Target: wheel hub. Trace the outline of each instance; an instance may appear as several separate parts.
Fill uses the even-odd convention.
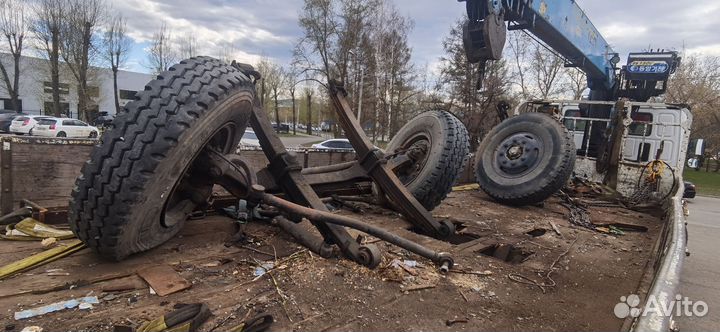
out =
[[[198,154],[175,186],[165,204],[161,222],[164,227],[172,227],[178,223],[188,218],[198,205],[203,203],[212,190],[213,183],[208,174],[212,174],[213,169],[207,169]],[[214,135],[210,138],[201,151],[208,148],[225,153],[229,153],[234,148],[233,144],[237,129],[234,123],[229,123],[216,131]]]
[[[517,145],[513,145],[508,149],[506,154],[508,159],[513,160],[520,158],[523,153],[523,149],[521,146]]]
[[[494,166],[503,173],[509,175],[515,176],[524,174],[532,170],[538,163],[542,154],[541,150],[542,146],[537,136],[531,133],[524,132],[512,135],[501,142],[497,150]]]
[[[430,151],[430,143],[428,137],[421,137],[414,140],[410,140],[410,144],[404,144],[405,148],[403,149],[405,154],[410,160],[411,162],[406,165],[395,170],[396,174],[403,184],[407,184],[413,181],[418,175],[424,166],[427,160],[429,149]]]

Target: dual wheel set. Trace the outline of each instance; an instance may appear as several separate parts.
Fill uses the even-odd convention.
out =
[[[276,136],[267,136],[263,149],[271,162],[268,168],[275,181],[289,197],[300,197],[290,202],[263,192],[263,186],[257,184],[258,176],[242,162],[242,156],[234,155],[238,142],[250,122],[259,136],[274,135],[263,131],[258,111],[254,82],[260,76],[247,65],[229,65],[206,56],[181,61],[149,83],[113,122],[91,154],[75,184],[70,200],[69,223],[74,233],[88,246],[104,257],[116,260],[156,247],[176,235],[193,211],[206,205],[215,184],[221,185],[240,198],[254,197],[259,203],[275,203],[290,221],[301,222],[294,214],[299,211],[317,226],[327,241],[327,234],[337,234],[337,229],[325,227],[324,222],[353,227],[353,220],[338,220],[307,196],[311,186],[295,178],[300,171],[293,163],[277,164],[288,155]],[[475,175],[482,189],[490,196],[503,204],[524,205],[542,201],[562,187],[573,170],[575,150],[572,138],[558,121],[544,114],[526,113],[502,122],[492,130],[481,144],[475,156]],[[365,167],[367,174],[376,174],[378,167],[391,169],[403,191],[411,193],[421,216],[427,216],[449,193],[468,159],[469,143],[465,126],[452,114],[441,110],[421,114],[402,127],[384,151],[359,152],[358,165]],[[426,250],[414,244],[391,242],[413,248],[416,253],[448,265],[447,255]],[[378,177],[372,176],[375,181],[371,192],[383,196],[386,192],[396,207],[402,196],[391,196],[387,183],[378,183]],[[363,231],[392,240],[398,238],[366,225],[360,225]],[[352,142],[365,136],[345,128]],[[369,160],[378,155],[385,161],[371,164]],[[356,261],[374,259],[366,257],[354,257]],[[346,243],[335,243],[342,246],[353,246]],[[451,224],[446,232],[454,232]],[[292,181],[294,186],[283,186]]]

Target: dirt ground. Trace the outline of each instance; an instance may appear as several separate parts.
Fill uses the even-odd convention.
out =
[[[568,221],[568,211],[555,196],[542,207],[501,207],[479,191],[454,192],[432,213],[437,218],[449,218],[460,225],[461,233],[448,243],[428,238],[409,231],[409,224],[392,211],[367,206],[361,214],[343,210],[339,213],[356,216],[435,249],[453,253],[456,263],[455,272],[440,275],[431,262],[394,246],[376,241],[384,254],[383,263],[372,271],[342,258],[322,259],[299,246],[287,235],[267,224],[253,223],[242,226],[249,239],[242,247],[223,245],[236,229],[232,219],[220,215],[188,222],[180,235],[160,247],[118,263],[101,260],[88,249],[0,282],[0,326],[7,331],[20,331],[23,327],[35,325],[48,330],[78,330],[109,331],[116,325],[134,326],[168,312],[178,303],[206,302],[212,311],[210,319],[201,327],[201,331],[224,330],[240,323],[243,318],[262,312],[272,313],[276,321],[270,330],[323,331],[363,330],[368,331],[555,330],[621,330],[625,321],[613,316],[613,309],[621,296],[637,293],[654,262],[654,248],[663,226],[660,216],[613,207],[593,207],[591,216],[594,223],[622,222],[648,227],[648,232],[628,232],[619,236],[600,233],[572,225]],[[193,285],[189,289],[163,297],[153,295],[134,271],[163,264],[169,265]],[[101,302],[89,310],[72,309],[19,321],[13,319],[13,312],[87,295],[99,296]],[[42,250],[39,243],[2,241],[0,245],[0,264],[4,265]],[[508,261],[492,257],[498,244],[513,244]],[[103,288],[124,283],[137,285],[137,290],[103,293]],[[274,269],[257,279],[254,274],[258,265],[267,261],[274,261]],[[549,222],[556,223],[562,235],[555,234]],[[417,261],[415,268],[404,265],[403,260]],[[375,242],[371,236],[364,241]]]

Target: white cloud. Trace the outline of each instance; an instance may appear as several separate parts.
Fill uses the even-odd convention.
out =
[[[629,39],[644,38],[647,34],[648,29],[647,27],[635,24],[630,24],[623,22],[614,22],[610,24],[598,28],[604,38],[608,41],[612,40],[625,39]]]
[[[164,20],[176,37],[192,34],[197,39],[199,48],[203,53],[217,56],[226,45],[231,45],[238,60],[252,63],[264,55],[284,64],[290,64],[291,50],[302,32],[297,24],[297,18],[303,4],[303,0],[110,0],[116,10],[122,12],[128,21],[130,36],[139,43],[147,42]],[[717,54],[720,43],[720,19],[720,3],[716,0],[694,0],[690,2],[671,0],[606,0],[578,0],[579,4],[611,45],[622,54],[651,48],[679,49],[685,48],[694,52]],[[438,58],[443,55],[442,40],[456,20],[464,14],[465,4],[451,0],[393,0],[400,12],[414,20],[415,27],[410,36],[410,45],[414,50],[413,59],[420,68],[427,63],[431,71],[437,73]],[[135,59],[135,64],[143,61]]]
[[[296,19],[287,20],[289,14],[277,6],[278,10],[272,15],[252,10],[251,4],[244,5],[245,1],[230,1],[222,3],[213,0],[195,1],[183,0],[179,1],[165,0],[112,0],[114,10],[120,11],[127,20],[128,26],[128,35],[137,43],[147,43],[162,24],[166,24],[173,38],[180,38],[191,35],[197,40],[198,51],[202,54],[218,56],[222,52],[230,51],[237,60],[248,62],[256,62],[262,54],[267,54],[271,57],[288,56],[296,37],[293,30],[286,27],[296,28]],[[269,25],[268,23],[278,19],[286,24]],[[269,5],[254,4],[258,10]],[[286,50],[285,54],[276,54],[278,49]],[[297,15],[291,11],[291,16]]]

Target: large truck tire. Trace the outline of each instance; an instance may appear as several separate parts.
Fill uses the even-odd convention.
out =
[[[547,115],[539,113],[523,113],[500,123],[488,133],[481,143],[476,153],[475,168],[476,179],[483,191],[500,203],[516,206],[538,203],[544,200],[562,188],[573,172],[576,151],[572,136],[559,122]]]
[[[469,140],[467,130],[460,120],[448,112],[442,111],[431,111],[420,114],[402,127],[389,143],[386,149],[386,156],[391,159],[395,154],[404,153],[413,161],[393,170],[400,180],[423,206],[429,211],[434,209],[447,195],[451,190],[458,177],[462,172],[469,150]]]
[[[101,139],[101,143],[94,147],[89,161],[84,164],[71,195],[69,221],[72,230],[86,245],[106,258],[120,260],[132,254],[148,250],[162,244],[178,233],[190,213],[198,206],[205,203],[212,190],[212,183],[200,172],[192,173],[192,163],[204,148],[210,147],[224,153],[234,151],[249,121],[255,97],[254,84],[249,77],[236,68],[209,57],[198,57],[183,61],[157,76],[117,116]]]

